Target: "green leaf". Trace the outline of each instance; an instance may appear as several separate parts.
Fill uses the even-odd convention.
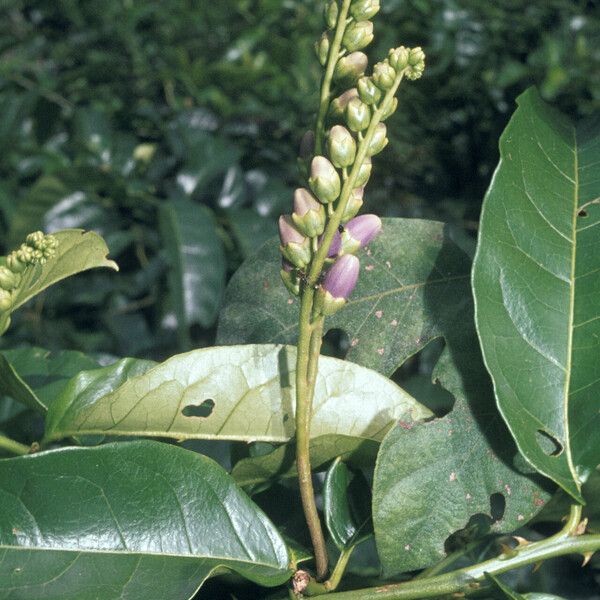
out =
[[[519,106],[502,136],[500,144],[501,159],[484,203],[473,281],[477,310],[477,325],[486,364],[492,376],[499,408],[526,459],[539,471],[557,482],[577,500],[581,500],[580,485],[600,461],[600,412],[595,408],[600,387],[600,362],[596,359],[600,348],[600,304],[598,300],[600,261],[600,186],[596,166],[600,159],[600,121],[574,126],[543,103],[536,90],[530,89],[518,98]]]
[[[212,213],[207,207],[196,204],[185,198],[169,200],[160,207],[160,225],[169,264],[168,279],[172,302],[178,318],[181,339],[187,339],[187,330],[191,325],[199,324],[203,327],[211,327],[217,316],[225,283],[226,264],[223,246],[217,231]]]
[[[525,600],[524,596],[512,590],[506,585],[493,575],[489,573],[484,573],[487,580],[491,585],[495,594],[493,595],[501,600]]]
[[[138,376],[115,377],[123,368],[123,360],[104,369],[81,374],[72,380],[48,412],[46,438],[52,440],[74,435],[91,434],[155,436],[182,439],[219,439],[224,440],[286,442],[294,435],[294,388],[295,348],[270,345],[249,345],[243,346],[206,348],[175,356]],[[387,378],[351,363],[325,357],[320,364],[315,396],[312,429],[313,438],[334,433],[364,440],[380,440],[395,420],[406,419],[410,421],[430,415],[427,410]]]
[[[0,353],[0,390],[3,394],[8,396],[19,402],[27,407],[45,415],[47,408],[39,399],[26,382],[22,379],[8,360]]]
[[[14,459],[0,461],[0,498],[3,509],[0,515],[0,596],[30,600],[57,598],[63,600],[112,600],[116,597],[143,600],[188,599],[216,569],[226,568],[262,585],[272,586],[284,583],[290,577],[288,553],[282,538],[266,517],[233,482],[224,470],[207,457],[175,447],[148,441],[107,445],[91,449],[67,448]]]
[[[323,509],[326,525],[330,535],[337,548],[342,551],[359,543],[365,536],[371,533],[367,527],[370,522],[368,507],[370,503],[370,489],[364,476],[354,475],[343,461],[339,458],[332,463],[327,472],[323,489]],[[360,505],[361,498],[364,502]]]
[[[55,256],[42,265],[38,264],[27,269],[24,274],[21,283],[15,292],[13,304],[9,312],[13,312],[29,300],[50,286],[68,277],[83,271],[99,267],[107,267],[118,271],[118,266],[114,261],[107,259],[108,249],[104,241],[98,234],[77,229],[59,231],[53,234],[58,241],[58,245]]]

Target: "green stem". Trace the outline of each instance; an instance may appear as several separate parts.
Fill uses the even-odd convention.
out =
[[[334,591],[338,587],[353,552],[358,544],[354,544],[349,547],[344,549],[341,553],[330,577],[324,584],[325,589],[329,592]]]
[[[5,436],[0,433],[0,448],[9,452],[13,454],[20,455],[27,455],[30,451],[30,447],[20,443]]]
[[[478,590],[485,581],[485,574],[498,575],[520,567],[536,564],[548,559],[569,554],[580,554],[584,557],[600,549],[600,534],[574,536],[579,524],[580,507],[573,509],[565,527],[557,534],[541,541],[517,547],[509,555],[505,554],[481,563],[428,579],[417,579],[407,582],[365,589],[329,594],[333,600],[409,600],[455,594],[464,594]]]
[[[338,59],[342,40],[347,24],[347,17],[351,0],[344,0],[340,8],[334,38],[330,45],[326,67],[321,86],[319,106],[318,111],[315,132],[315,155],[322,155],[323,149],[325,122],[331,98],[331,85],[334,69]]]

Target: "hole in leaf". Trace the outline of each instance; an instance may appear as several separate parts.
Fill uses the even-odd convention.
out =
[[[578,213],[578,217],[587,217],[588,215],[587,211],[585,209],[581,209]]]
[[[505,496],[501,493],[497,492],[490,495],[490,513],[493,521],[495,522],[499,521],[503,518],[505,511],[506,505],[506,501]]]
[[[329,329],[323,338],[323,344],[321,353],[326,356],[342,359],[345,358],[350,348],[350,339],[348,334],[344,330],[337,328]]]
[[[489,515],[481,513],[476,513],[470,517],[469,521],[465,527],[451,534],[446,540],[444,545],[446,553],[456,552],[472,541],[480,539],[489,533],[493,522]]]
[[[445,345],[443,338],[435,338],[398,368],[391,378],[421,403],[431,410],[437,418],[441,418],[452,410],[455,400],[453,395],[440,385],[438,381],[432,381],[433,371],[444,349]]]
[[[536,439],[538,444],[544,453],[549,456],[558,456],[562,453],[563,447],[559,440],[554,436],[544,430],[538,429],[536,432]]]
[[[214,399],[206,399],[199,405],[189,405],[182,409],[182,414],[187,417],[200,417],[205,418],[211,415],[215,405]]]

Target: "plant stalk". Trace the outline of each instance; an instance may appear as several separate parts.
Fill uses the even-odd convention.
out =
[[[30,453],[30,447],[26,445],[20,443],[5,436],[0,433],[0,448],[9,452],[13,454],[20,455],[26,455]]]

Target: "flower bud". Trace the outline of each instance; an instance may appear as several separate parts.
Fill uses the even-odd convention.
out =
[[[363,49],[370,44],[374,37],[373,32],[373,23],[367,20],[362,21],[352,21],[346,28],[342,41],[342,45],[350,52]]]
[[[318,202],[306,188],[297,188],[294,193],[294,211],[291,216],[296,228],[303,234],[309,237],[314,237],[322,234],[324,230],[326,222],[326,218],[324,206]]]
[[[342,168],[347,167],[353,164],[356,154],[356,143],[351,133],[344,127],[340,125],[335,125],[330,131],[328,136],[327,143],[328,153],[332,163],[335,167]]]
[[[354,289],[358,279],[360,264],[358,258],[350,254],[343,256],[336,260],[325,276],[324,282],[317,292],[316,307],[319,312],[324,315],[332,315],[345,305],[348,298]]]
[[[19,285],[21,280],[21,276],[17,273],[13,273],[8,267],[4,266],[0,266],[0,288],[9,291],[15,289]]]
[[[360,77],[363,75],[368,65],[368,58],[363,52],[353,52],[340,58],[337,62],[334,69],[333,78],[336,81],[347,81],[353,83]]]
[[[390,64],[396,71],[400,71],[404,69],[408,66],[409,62],[409,56],[410,50],[401,45],[400,47],[390,50],[388,58]]]
[[[344,224],[351,220],[360,210],[363,204],[364,187],[356,188],[351,191],[351,192],[343,214],[341,218],[341,223]]]
[[[280,275],[284,284],[290,293],[297,296],[300,294],[300,280],[297,274],[294,269],[293,265],[286,260],[282,258],[282,267],[280,271]]]
[[[381,117],[380,121],[384,121],[396,111],[398,105],[398,101],[397,98],[393,98],[390,104],[387,109],[383,113]]]
[[[380,122],[376,127],[373,134],[371,141],[367,150],[367,156],[373,156],[377,154],[383,150],[387,144],[389,140],[386,136],[387,130],[386,125]]]
[[[420,47],[416,47],[409,51],[408,64],[409,66],[406,72],[407,79],[414,80],[418,79],[422,76],[425,66],[425,55],[423,51]]]
[[[381,91],[374,83],[370,77],[361,77],[357,83],[358,93],[362,102],[368,105],[374,105],[381,99],[382,95]]]
[[[351,254],[366,246],[374,237],[380,233],[382,226],[381,220],[378,216],[371,214],[366,214],[354,218],[347,223],[341,233],[337,232],[333,239],[328,252],[328,257],[339,255]]]
[[[357,132],[362,131],[369,126],[371,116],[369,107],[358,98],[354,98],[348,102],[346,109],[346,123],[351,130]]]
[[[8,291],[0,288],[0,313],[8,311],[12,306],[12,294]]]
[[[378,63],[374,66],[373,75],[373,80],[376,86],[380,88],[382,91],[386,91],[394,85],[396,74],[396,72],[386,59],[383,61]]]
[[[332,0],[325,5],[324,14],[324,20],[326,25],[330,30],[336,27],[338,16],[339,10],[338,5],[336,0]]]
[[[372,18],[380,9],[380,0],[354,0],[350,7],[350,15],[357,21],[359,21]]]
[[[371,157],[366,157],[361,166],[358,172],[358,174],[354,183],[355,187],[361,187],[365,186],[369,179],[371,173],[372,167]]]
[[[22,273],[27,268],[28,264],[21,261],[18,256],[17,251],[12,251],[6,258],[6,266],[14,273]]]
[[[290,263],[299,268],[303,268],[307,266],[311,258],[310,242],[309,238],[302,235],[294,226],[290,215],[282,215],[279,219],[279,232],[281,243],[280,249],[283,255]]]
[[[339,175],[330,161],[325,156],[316,156],[311,163],[311,175],[309,179],[309,185],[312,191],[319,200],[321,202],[325,204],[333,202],[339,197],[341,189],[341,183]]]
[[[330,43],[327,33],[323,33],[321,39],[315,43],[315,50],[318,60],[323,67],[326,64],[329,51]]]
[[[24,264],[27,265],[34,263],[35,259],[34,253],[34,249],[27,244],[23,243],[17,251],[16,249],[16,255],[19,261]]]
[[[330,119],[334,120],[342,118],[345,112],[347,106],[350,100],[358,97],[358,90],[355,88],[350,88],[338,97],[333,100],[330,105],[328,115]]]

